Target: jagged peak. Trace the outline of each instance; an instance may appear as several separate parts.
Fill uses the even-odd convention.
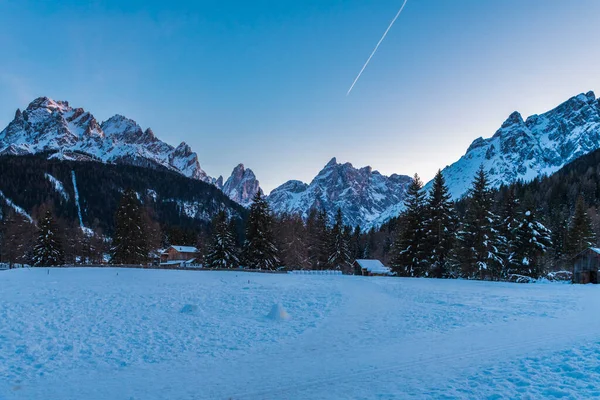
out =
[[[479,137],[473,141],[467,150],[466,154],[473,150],[477,148],[481,147],[486,144],[485,138],[484,140],[483,137]]]
[[[595,93],[592,91],[588,91],[585,95],[588,100],[589,103],[594,102],[596,99]]]
[[[107,123],[124,122],[137,125],[136,121],[135,121],[124,116],[120,114],[115,114],[107,120],[103,122],[103,124]]]
[[[17,120],[22,118],[23,117],[22,114],[22,110],[21,112],[20,108],[16,108],[18,109],[16,110],[14,119],[16,119]]]
[[[324,166],[327,167],[333,166],[337,165],[337,161],[336,157],[334,157]]]
[[[372,167],[370,166],[366,166],[361,168],[360,167],[359,171],[365,173],[369,174],[376,173],[374,174],[379,174],[379,172],[377,171],[373,171]]]
[[[147,128],[144,132],[144,135],[149,138],[152,139],[156,139],[156,136],[151,128]]]
[[[181,142],[177,147],[176,146],[175,153],[182,154],[192,154],[193,152],[190,146],[185,142]]]
[[[524,124],[524,121],[522,115],[517,111],[512,112],[509,116],[504,122],[501,127],[501,129],[518,124]]]
[[[110,135],[134,132],[143,133],[141,127],[137,123],[137,122],[122,115],[116,114],[107,120],[101,123],[101,127],[106,134]]]
[[[27,111],[30,111],[41,108],[45,108],[52,111],[60,111],[64,112],[70,110],[69,103],[66,101],[56,101],[48,97],[44,96],[45,97],[39,97],[33,100],[27,107]]]

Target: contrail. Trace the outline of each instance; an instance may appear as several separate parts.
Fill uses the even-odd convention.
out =
[[[402,12],[408,0],[404,0],[404,2],[396,15],[391,22],[369,57],[359,73],[355,79],[347,93],[347,97],[348,96],[359,79],[379,47],[380,45],[387,35],[389,31]]]

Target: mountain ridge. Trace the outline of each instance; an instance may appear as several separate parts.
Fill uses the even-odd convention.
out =
[[[17,109],[14,118],[4,130],[0,131],[0,155],[22,155],[53,151],[52,158],[83,161],[93,160],[109,163],[120,163],[148,167],[161,166],[179,173],[187,177],[209,183],[221,188],[222,179],[210,177],[201,167],[197,155],[186,142],[182,142],[176,147],[161,141],[150,128],[143,130],[137,122],[118,113],[100,124],[91,113],[81,108],[72,108],[67,101],[57,101],[47,97],[38,97],[31,102],[25,110]],[[247,205],[255,193],[250,193],[242,188],[236,188],[229,185],[228,192],[236,195],[239,202]],[[258,191],[260,182],[256,181],[253,185]]]

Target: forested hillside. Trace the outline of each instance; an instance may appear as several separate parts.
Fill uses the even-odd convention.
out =
[[[0,203],[4,215],[16,210],[9,202],[35,218],[40,207],[50,207],[56,217],[94,229],[101,229],[106,235],[111,235],[114,230],[114,215],[123,192],[127,189],[134,190],[142,202],[151,212],[153,219],[164,227],[176,227],[201,232],[208,227],[213,216],[221,210],[226,210],[229,215],[235,218],[243,218],[246,212],[243,208],[230,199],[214,186],[198,180],[188,178],[166,169],[150,169],[127,165],[105,164],[97,162],[77,162],[49,159],[47,154],[21,156],[0,156],[0,190],[3,194]],[[81,211],[81,221],[79,221],[78,203]]]

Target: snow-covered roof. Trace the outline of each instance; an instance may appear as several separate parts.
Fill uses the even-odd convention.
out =
[[[366,269],[368,271],[372,273],[383,273],[383,274],[391,272],[390,268],[384,266],[380,260],[374,259],[357,259],[356,261],[362,269]]]
[[[171,260],[159,263],[161,264],[159,265],[183,265],[183,266],[195,263],[196,261],[195,259],[192,259],[188,260]]]
[[[595,253],[600,254],[600,248],[590,247],[590,250],[594,251]]]
[[[165,250],[165,253],[168,249],[172,248],[179,252],[184,253],[194,253],[198,252],[197,248],[192,246],[181,246],[173,245],[171,246]]]

